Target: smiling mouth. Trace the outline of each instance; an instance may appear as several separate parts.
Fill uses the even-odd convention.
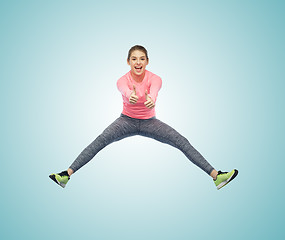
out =
[[[143,68],[141,67],[135,67],[135,69],[139,70]]]

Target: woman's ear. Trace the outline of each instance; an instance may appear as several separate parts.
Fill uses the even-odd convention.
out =
[[[127,59],[127,64],[130,65],[129,59]]]

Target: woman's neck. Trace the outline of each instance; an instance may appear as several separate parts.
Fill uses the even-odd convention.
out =
[[[145,75],[145,71],[144,73],[140,75],[136,75],[132,72],[131,71],[131,75],[134,81],[139,82],[139,83],[143,81]]]

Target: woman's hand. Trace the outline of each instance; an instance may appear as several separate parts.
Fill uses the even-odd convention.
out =
[[[155,105],[153,101],[148,95],[148,93],[146,89],[145,94],[146,102],[144,102],[145,106],[149,108],[150,109],[154,108]]]
[[[129,101],[131,104],[135,104],[137,102],[138,98],[138,96],[136,94],[136,89],[134,84],[133,86],[133,91],[129,99]]]

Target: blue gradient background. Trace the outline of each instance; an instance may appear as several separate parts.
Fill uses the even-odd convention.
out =
[[[0,239],[51,239],[57,236],[66,239],[135,240],[214,239],[284,239],[284,229],[284,102],[284,78],[285,6],[284,1],[1,1],[0,8],[1,40],[1,96],[1,214]],[[150,139],[137,136],[109,145],[97,155],[95,159],[75,174],[64,190],[50,181],[48,174],[66,169],[83,149],[119,115],[122,109],[121,96],[116,87],[116,80],[129,70],[126,60],[128,49],[135,44],[142,44],[149,50],[150,63],[147,69],[162,77],[163,83],[157,103],[157,117],[181,132],[209,161],[216,169],[229,170],[236,167],[240,172],[238,178],[229,185],[218,192],[209,177],[194,165],[178,150]]]

